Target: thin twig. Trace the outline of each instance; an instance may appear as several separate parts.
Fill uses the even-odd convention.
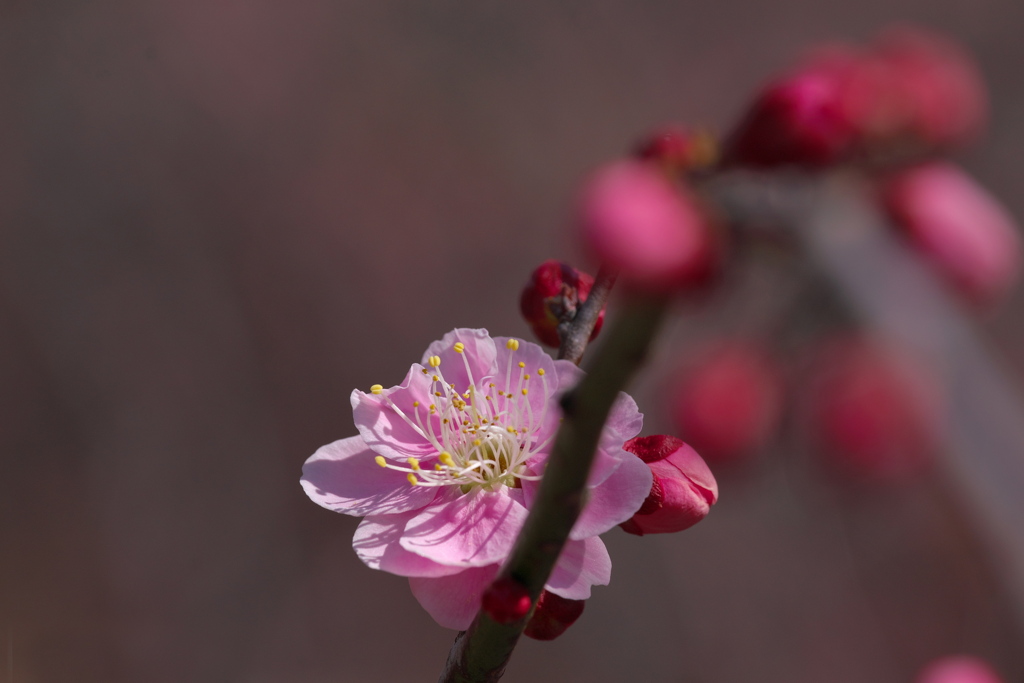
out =
[[[579,365],[598,319],[607,302],[608,297],[616,279],[616,273],[603,265],[599,270],[587,299],[580,305],[571,321],[565,321],[560,324],[558,330],[561,342],[557,358],[567,360]]]
[[[572,529],[583,508],[586,482],[601,433],[615,399],[644,361],[653,338],[666,309],[667,298],[637,298],[630,301],[608,331],[592,362],[590,370],[576,387],[565,394],[562,400],[563,420],[534,503],[510,556],[497,579],[511,578],[526,587],[534,604],[548,579]],[[458,635],[440,678],[439,683],[492,683],[500,679],[529,617],[507,624],[498,624],[480,611],[467,631]]]

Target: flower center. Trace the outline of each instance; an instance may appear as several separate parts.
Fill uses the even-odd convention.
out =
[[[459,486],[464,494],[478,486],[490,490],[502,485],[518,488],[520,479],[538,480],[539,476],[525,472],[527,460],[547,447],[551,439],[539,443],[538,432],[545,419],[549,395],[544,369],[538,367],[536,374],[543,386],[543,408],[537,413],[529,399],[531,377],[524,362],[513,363],[514,352],[519,348],[519,340],[509,339],[506,345],[509,352],[505,376],[474,378],[462,342],[454,344],[454,350],[461,355],[469,384],[461,394],[454,384],[446,382],[440,368],[440,356],[431,356],[422,371],[431,378],[430,393],[433,402],[426,406],[415,400],[404,408],[396,404],[380,385],[371,386],[371,393],[382,396],[382,403],[405,421],[431,445],[437,453],[421,459],[407,458],[404,466],[390,462],[382,456],[376,456],[377,465],[406,473],[410,484],[424,486]]]

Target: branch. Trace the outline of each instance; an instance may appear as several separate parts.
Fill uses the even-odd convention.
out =
[[[535,500],[510,556],[497,579],[512,578],[527,588],[534,605],[553,569],[585,502],[584,493],[587,479],[602,430],[616,398],[645,360],[651,343],[667,307],[667,298],[636,298],[630,301],[608,331],[591,364],[591,368],[578,385],[564,395],[561,401],[564,417]],[[491,683],[500,679],[529,617],[507,624],[498,624],[480,611],[467,631],[458,634],[438,683]],[[598,283],[607,282],[608,289],[615,278],[602,270],[585,306],[592,304],[599,311],[598,299],[607,297],[607,288],[597,296]],[[582,339],[588,339],[592,324]],[[587,323],[581,321],[580,334]]]
[[[587,299],[578,308],[573,319],[559,324],[558,331],[562,341],[557,358],[567,360],[579,365],[590,338],[601,312],[604,308],[611,290],[618,274],[603,265],[599,270]]]

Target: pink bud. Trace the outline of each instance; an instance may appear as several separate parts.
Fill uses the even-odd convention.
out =
[[[585,600],[570,600],[544,590],[539,597],[536,608],[524,631],[525,636],[538,640],[552,640],[563,634],[583,613],[585,605]]]
[[[817,168],[832,165],[842,160],[850,151],[855,132],[844,103],[844,69],[834,68],[831,63],[811,66],[772,84],[762,91],[728,142],[725,157],[730,164],[759,167],[771,167],[783,165],[797,165]]]
[[[964,655],[946,657],[934,661],[921,671],[917,678],[915,683],[1002,683],[1002,679],[998,675],[987,663],[980,659]]]
[[[944,147],[961,143],[973,137],[984,125],[988,107],[985,87],[975,65],[965,52],[949,40],[921,29],[904,26],[889,29],[880,35],[871,54],[882,73],[885,90],[878,95],[886,100],[885,106],[897,114],[893,120],[898,123],[902,133],[917,139],[926,145]]]
[[[605,166],[595,171],[584,186],[578,206],[578,226],[584,243],[593,255],[619,272],[621,278],[628,286],[651,291],[664,291],[683,286],[706,274],[708,261],[714,257],[709,227],[694,198],[682,186],[674,187],[654,166],[638,161],[620,161]]]
[[[506,577],[495,580],[485,591],[482,596],[482,609],[491,619],[500,624],[512,623],[526,616],[529,612],[531,605],[531,599],[526,587],[514,579]]]
[[[911,241],[941,273],[970,300],[979,304],[991,303],[1003,294],[1018,278],[1021,262],[1021,241],[1014,221],[991,195],[954,165],[940,161],[909,169],[891,178],[882,188],[883,201],[892,218],[905,232]]]
[[[547,260],[534,270],[520,297],[520,311],[539,340],[548,346],[557,347],[561,344],[557,329],[563,316],[568,320],[572,320],[579,305],[586,301],[594,282],[593,277],[566,264],[555,260]],[[602,308],[590,338],[594,339],[602,327],[605,312]]]
[[[937,442],[941,411],[938,389],[924,369],[914,363],[913,359],[863,339],[850,338],[835,341],[825,346],[813,363],[816,374],[809,401],[813,428],[821,449],[821,455],[836,469],[863,479],[878,481],[902,480],[918,473],[932,462]]]
[[[700,356],[694,365],[686,369],[674,384],[669,401],[671,414],[681,435],[712,463],[734,462],[751,455],[769,439],[778,424],[782,409],[783,389],[781,374],[767,355],[754,345],[740,342],[733,342],[718,346]]]
[[[651,533],[671,533],[689,528],[705,517],[718,497],[718,486],[710,470],[698,454],[692,448],[676,437],[665,435],[636,437],[626,442],[623,448],[641,458],[651,469],[654,476],[651,492],[638,511],[633,517],[620,525],[628,533],[640,535]]]

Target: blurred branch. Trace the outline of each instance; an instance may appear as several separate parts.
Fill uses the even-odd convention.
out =
[[[615,399],[646,358],[652,340],[666,309],[667,299],[659,298],[631,299],[606,334],[604,341],[593,358],[588,372],[578,385],[564,395],[561,402],[564,415],[536,498],[510,556],[497,579],[510,578],[526,587],[534,604],[548,579],[585,502],[584,493],[587,479],[602,430]],[[499,624],[480,611],[468,630],[458,634],[440,678],[441,683],[470,682],[478,683],[498,681],[530,616],[508,624]],[[593,291],[587,302],[595,301],[596,311],[601,310]]]
[[[1018,623],[1024,626],[1024,464],[1024,401],[1009,374],[990,352],[975,325],[916,254],[912,253],[893,233],[856,184],[839,176],[820,182],[797,176],[779,179],[764,177],[726,179],[708,186],[709,192],[726,208],[735,221],[765,229],[784,229],[823,275],[835,287],[853,314],[869,327],[927,361],[943,387],[946,398],[942,455],[947,475],[990,558],[990,563],[1011,599]]]

